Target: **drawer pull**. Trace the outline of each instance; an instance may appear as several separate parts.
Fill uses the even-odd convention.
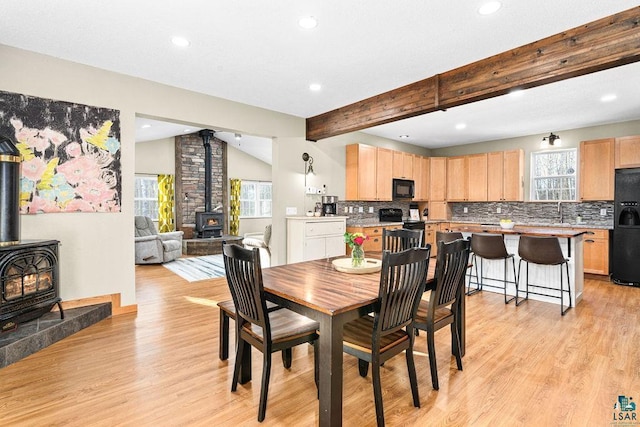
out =
[[[585,243],[595,243],[595,241],[591,239],[587,239],[586,241],[585,239]]]

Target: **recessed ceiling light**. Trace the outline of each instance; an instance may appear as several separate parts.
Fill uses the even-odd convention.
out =
[[[152,127],[152,125],[150,124],[144,124],[140,127],[144,129]]]
[[[617,100],[617,95],[615,94],[609,94],[602,96],[600,100],[603,102],[610,102],[615,100],[616,98]]]
[[[478,13],[482,15],[489,15],[494,13],[501,8],[501,3],[498,1],[491,1],[484,4],[478,9]]]
[[[317,19],[313,16],[305,16],[300,18],[298,22],[299,26],[305,29],[311,29],[315,28],[318,24],[318,23]]]
[[[455,125],[455,127],[457,130],[461,130],[466,128],[468,126],[464,123],[459,123]]]
[[[174,36],[172,39],[172,43],[176,46],[181,47],[186,47],[190,45],[190,44],[189,40],[183,37],[178,36]]]
[[[313,83],[309,85],[309,89],[312,91],[320,91],[322,87],[320,84],[316,83]]]
[[[185,131],[182,132],[186,133],[191,132],[191,129],[187,129],[189,128],[183,130]]]
[[[409,137],[409,135],[405,134],[401,135],[398,137],[401,139],[408,139]]]
[[[510,91],[508,95],[512,97],[519,97],[523,95],[524,94],[524,90],[522,89],[515,89],[511,91]]]

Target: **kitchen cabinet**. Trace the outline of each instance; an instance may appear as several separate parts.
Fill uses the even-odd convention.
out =
[[[392,170],[393,154],[392,150],[370,146],[362,144],[352,144],[346,146],[346,170],[345,199],[348,201],[358,201],[362,200],[377,201],[392,201]]]
[[[393,151],[393,178],[408,179],[414,179],[414,175],[413,154],[396,151]]]
[[[455,156],[446,158],[446,201],[466,201],[468,197],[468,156]]]
[[[430,220],[450,220],[450,209],[446,201],[438,201],[430,200],[429,203],[429,216],[428,216]]]
[[[640,167],[640,135],[632,136],[619,137],[615,139],[615,168],[627,168]]]
[[[524,201],[524,152],[521,148],[517,150],[511,150],[487,153],[487,201]]]
[[[487,201],[487,176],[488,172],[487,153],[467,155],[467,201]]]
[[[347,227],[347,232],[352,233],[362,233],[370,238],[364,242],[362,246],[366,257],[368,251],[373,252],[378,252],[382,251],[382,237],[383,229],[387,229],[391,230],[395,229],[402,228],[402,224],[395,225],[392,225],[364,227]],[[350,256],[350,247],[343,242],[343,245],[346,246],[346,251]]]
[[[425,223],[425,229],[424,244],[431,244],[431,249],[430,256],[434,258],[437,254],[436,233],[440,228],[439,223]]]
[[[430,163],[428,157],[418,156],[413,156],[413,173],[415,184],[415,192],[414,201],[427,201],[429,198],[429,177],[430,179],[429,170]]]
[[[582,141],[580,144],[580,199],[583,201],[601,201],[614,199],[614,148],[615,142],[614,138],[603,139],[588,141]]]
[[[334,216],[336,217],[287,217],[287,264],[292,263],[345,255],[344,234],[346,230],[346,217]]]
[[[609,275],[609,231],[601,229],[592,229],[576,228],[576,230],[585,231],[583,243],[583,269],[585,273],[601,275]]]
[[[446,192],[447,188],[446,184],[447,180],[447,157],[429,157],[429,201],[445,201],[447,196]]]

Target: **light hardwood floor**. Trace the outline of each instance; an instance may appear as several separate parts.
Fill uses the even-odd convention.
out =
[[[397,357],[384,364],[382,376],[386,422],[390,426],[472,425],[477,426],[599,426],[610,425],[618,394],[640,399],[640,289],[617,286],[590,276],[586,281],[583,301],[561,318],[557,305],[530,301],[516,308],[513,303],[505,306],[501,294],[485,292],[467,298],[467,353],[463,360],[464,371],[457,371],[451,352],[448,328],[436,333],[440,391],[432,391],[424,333],[417,338],[416,345],[421,408],[413,408],[404,357]],[[253,351],[253,382],[230,392],[234,349],[228,362],[218,360],[218,313],[216,302],[230,297],[224,279],[189,283],[160,266],[140,266],[136,268],[138,313],[107,319],[0,371],[0,424],[38,426],[235,426],[260,425],[256,420],[260,388],[261,354]],[[313,355],[311,347],[304,345],[295,349],[292,370],[284,370],[277,355],[273,365],[266,418],[263,426],[312,426],[318,423],[318,409],[313,378]],[[345,355],[344,426],[376,425],[371,376],[360,378],[354,358]]]

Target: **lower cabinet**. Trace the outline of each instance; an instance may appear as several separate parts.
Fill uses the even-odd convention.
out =
[[[583,230],[587,233],[583,237],[583,252],[584,272],[587,273],[602,275],[609,275],[609,231],[601,229],[577,229],[579,230]]]
[[[390,225],[370,227],[347,227],[347,232],[352,233],[362,233],[368,237],[368,238],[363,245],[363,249],[366,257],[368,251],[373,252],[378,252],[382,251],[382,235],[383,229],[395,229],[402,228],[402,223],[397,225]],[[350,249],[347,245],[343,243],[349,256],[350,254]]]
[[[345,255],[344,235],[346,228],[346,217],[287,217],[287,264],[292,263]]]

